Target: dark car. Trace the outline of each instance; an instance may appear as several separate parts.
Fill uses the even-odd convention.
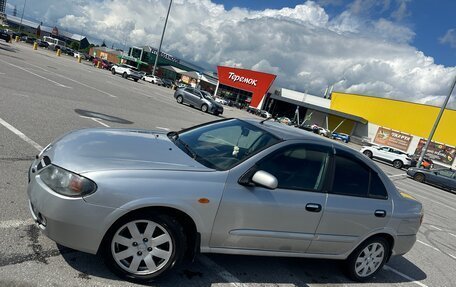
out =
[[[171,88],[173,85],[173,81],[169,79],[164,79],[164,78],[162,79],[163,85],[164,87]]]
[[[100,67],[103,69],[111,70],[111,69],[113,65],[114,64],[110,64],[107,60],[105,60],[95,57],[92,62],[93,62],[94,66],[97,66],[99,61],[100,63]]]
[[[36,41],[39,47],[47,48],[49,47],[49,43],[44,41],[40,39],[37,39]]]
[[[2,30],[0,30],[0,39],[5,40],[7,42],[11,42],[11,37],[6,31]]]
[[[434,185],[439,186],[454,192],[456,191],[456,172],[450,168],[450,169],[445,168],[441,169],[437,169],[431,170],[420,168],[412,167],[407,170],[407,174],[412,177],[416,181],[429,183]]]
[[[36,42],[36,38],[31,37],[27,37],[25,41],[26,43],[30,44],[34,44]]]

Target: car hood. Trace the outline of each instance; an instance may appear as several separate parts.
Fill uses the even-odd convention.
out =
[[[68,133],[64,136],[53,143],[44,151],[42,156],[48,156],[53,164],[74,172],[79,173],[107,170],[131,170],[135,169],[148,170],[154,169],[167,170],[182,170],[205,171],[210,170],[193,159],[180,149],[167,137],[166,133],[159,131],[155,131],[132,129],[85,129]]]

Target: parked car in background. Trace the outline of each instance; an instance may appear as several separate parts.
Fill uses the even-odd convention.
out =
[[[272,116],[269,112],[264,110],[260,110],[260,116],[264,118],[271,118]]]
[[[313,132],[319,135],[326,136],[324,137],[329,137],[330,135],[330,131],[327,129],[319,126],[315,124],[314,124],[312,125],[311,126],[312,130],[313,128]]]
[[[423,182],[428,183],[441,187],[450,191],[456,192],[456,171],[449,169],[445,168],[439,169],[430,169],[432,170],[421,168],[412,167],[407,170],[407,174],[415,180],[419,182]]]
[[[164,87],[171,88],[173,87],[173,81],[169,79],[164,78],[160,79],[162,80],[163,84]]]
[[[410,155],[406,154],[406,153],[396,149],[390,147],[384,146],[366,146],[361,148],[360,152],[370,158],[375,158],[387,162],[392,163],[394,167],[400,169],[403,167],[411,167],[411,159]]]
[[[342,133],[334,132],[331,134],[331,138],[336,140],[340,140],[346,143],[348,143],[350,140],[350,136],[348,134]]]
[[[109,62],[106,60],[95,57],[92,62],[95,65],[93,66],[98,66],[99,61],[100,63],[100,68],[108,70],[111,70],[113,65]]]
[[[216,102],[210,94],[204,91],[195,88],[189,87],[184,88],[179,88],[174,92],[174,97],[178,103],[183,104],[188,104],[196,108],[201,109],[202,112],[206,112],[211,113],[217,116],[218,115],[222,114],[224,110],[222,105]]]
[[[75,51],[73,56],[76,58],[80,57],[83,61],[84,59],[85,61],[86,57],[85,53],[77,51]]]
[[[282,124],[289,125],[291,125],[292,121],[287,117],[279,117],[275,120],[278,122]]]
[[[312,126],[308,125],[301,125],[297,127],[299,128],[310,132],[314,132],[314,128],[313,130]]]
[[[122,75],[123,78],[128,79],[133,79],[136,83],[142,77],[141,75],[135,67],[129,65],[121,64],[116,64],[112,66],[111,71],[112,75],[118,74]]]
[[[60,48],[62,53],[63,53],[70,56],[74,56],[74,50],[68,47],[63,46],[63,47]]]
[[[409,195],[399,193],[389,178],[378,166],[347,147],[271,121],[261,122],[253,120],[225,119],[176,132],[153,131],[133,129],[84,129],[71,132],[47,146],[32,163],[28,171],[29,180],[27,191],[31,215],[44,234],[59,244],[77,250],[103,256],[108,267],[122,278],[135,281],[150,281],[177,266],[185,257],[192,258],[198,251],[230,254],[320,258],[343,260],[348,275],[356,281],[366,281],[379,272],[390,257],[407,253],[413,246],[423,218],[423,206]]]
[[[21,41],[22,41],[29,44],[34,44],[37,39],[33,37],[27,36],[23,36],[21,37]]]
[[[143,76],[142,79],[147,82],[158,85],[163,85],[163,81],[157,76],[156,76],[149,74],[147,74]]]
[[[2,30],[0,30],[0,39],[1,39],[7,42],[11,42],[12,40],[11,34],[10,36],[6,31]]]
[[[37,39],[36,41],[39,47],[46,48],[50,47],[49,46],[49,43],[46,42],[40,39]]]

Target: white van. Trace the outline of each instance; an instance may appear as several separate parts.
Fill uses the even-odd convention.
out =
[[[43,41],[48,43],[49,45],[48,49],[56,50],[66,46],[66,44],[64,41],[54,38],[46,36],[44,36],[43,39]]]

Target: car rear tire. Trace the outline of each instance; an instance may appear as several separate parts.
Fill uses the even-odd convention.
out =
[[[135,82],[138,82],[138,79],[134,79]]]
[[[425,181],[425,177],[424,174],[420,173],[416,173],[413,177],[413,179],[419,182],[423,182]]]
[[[127,74],[125,71],[122,75],[123,78],[126,79],[127,79]]]
[[[132,216],[128,216],[115,223],[110,229],[102,246],[102,254],[107,265],[115,274],[124,279],[134,282],[148,282],[168,271],[182,261],[186,250],[186,238],[182,226],[173,218],[167,215],[149,214],[137,214]]]
[[[365,282],[374,276],[383,266],[387,260],[390,252],[390,247],[388,241],[381,237],[374,237],[363,242],[359,247],[355,249],[345,262],[346,272],[347,274],[352,280],[360,282]]]
[[[183,104],[183,97],[182,96],[178,96],[176,99],[179,104]]]
[[[208,106],[205,104],[204,103],[201,107],[201,111],[205,113],[208,111]]]
[[[366,150],[362,153],[369,158],[371,158],[372,160],[373,155],[371,151],[367,150]]]
[[[403,162],[400,160],[394,160],[393,163],[393,167],[398,168],[396,169],[401,169],[403,166]]]

